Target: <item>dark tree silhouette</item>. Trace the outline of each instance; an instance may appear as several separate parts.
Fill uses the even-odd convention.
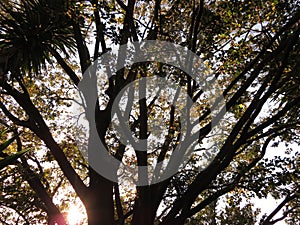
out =
[[[111,225],[115,224],[154,225],[204,224],[208,221],[217,224],[253,224],[258,220],[256,211],[250,203],[245,209],[241,204],[241,198],[250,199],[254,196],[262,198],[270,194],[277,199],[284,199],[272,213],[262,218],[261,224],[272,224],[285,218],[292,225],[299,221],[299,155],[288,149],[290,144],[299,145],[300,111],[299,34],[300,11],[296,1],[201,1],[157,0],[153,1],[117,0],[98,1],[48,0],[8,1],[1,1],[0,25],[0,107],[2,120],[14,129],[23,133],[15,144],[19,152],[28,147],[34,149],[18,159],[15,166],[10,166],[1,173],[3,195],[0,199],[1,209],[0,220],[6,224],[36,224],[47,219],[49,224],[66,224],[63,213],[65,206],[57,206],[52,202],[56,193],[70,184],[86,209],[89,225]],[[167,41],[184,47],[202,58],[213,77],[218,82],[225,101],[225,127],[221,135],[214,135],[211,110],[208,104],[209,98],[191,77],[174,67],[156,62],[137,63],[120,70],[110,78],[104,79],[102,101],[98,100],[95,115],[98,134],[107,151],[114,157],[129,164],[141,166],[157,157],[160,161],[168,159],[178,145],[182,130],[182,122],[173,105],[164,106],[166,99],[144,98],[132,106],[128,120],[132,134],[138,138],[150,140],[149,126],[154,117],[166,123],[166,131],[155,147],[156,151],[152,154],[134,149],[135,154],[131,158],[126,155],[127,146],[121,143],[111,127],[113,104],[117,96],[126,85],[142,77],[159,76],[180,86],[198,107],[195,114],[201,135],[197,136],[197,143],[204,148],[198,149],[185,166],[178,168],[178,173],[160,183],[136,187],[130,192],[120,184],[115,183],[99,174],[83,160],[76,146],[70,125],[59,122],[85,72],[96,59],[116,46],[143,40]],[[199,170],[200,152],[208,151],[203,144],[208,138],[212,138],[219,148],[217,154],[203,170]],[[264,156],[280,142],[286,143],[286,149],[277,148],[279,156],[269,159]],[[7,221],[10,208],[20,217],[15,221]],[[224,205],[234,216],[216,210],[219,204]],[[53,176],[44,162],[53,163],[53,171],[60,175]],[[276,219],[276,213],[284,208],[283,217]],[[42,158],[38,149],[48,149]],[[119,54],[117,61],[122,61],[123,54]],[[9,175],[15,182],[6,180]],[[222,196],[228,200],[222,202]]]

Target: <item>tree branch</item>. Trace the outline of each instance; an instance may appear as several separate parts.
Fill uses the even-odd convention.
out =
[[[102,54],[106,52],[107,51],[106,44],[104,36],[104,30],[105,26],[101,21],[98,8],[99,4],[98,5],[98,0],[91,0],[92,5],[93,3],[94,11],[94,15],[96,27],[96,37],[94,51],[94,60],[96,60],[98,58],[99,54],[99,42],[101,43],[102,53]]]
[[[82,74],[87,70],[91,63],[90,59],[90,55],[84,39],[83,39],[81,31],[80,26],[78,23],[78,22],[73,21],[73,29],[74,35],[76,42],[79,55],[81,68]]]
[[[123,209],[121,202],[120,194],[119,189],[119,184],[114,184],[114,192],[116,204],[116,206],[118,217],[118,225],[124,225],[124,220],[125,220],[124,216]]]
[[[262,225],[270,225],[275,223],[275,221],[271,221],[274,216],[289,202],[296,198],[298,196],[295,194],[291,195],[288,195],[269,215],[261,224]]]
[[[51,53],[55,58],[59,64],[64,70],[68,75],[75,85],[79,85],[78,84],[80,80],[73,70],[70,67],[60,55],[54,48],[50,48]]]
[[[27,121],[21,120],[14,116],[6,107],[2,102],[1,100],[0,103],[0,107],[2,111],[14,124],[29,128],[29,126],[30,128],[32,124],[29,120]]]
[[[54,139],[50,131],[38,109],[34,105],[31,100],[29,95],[21,93],[7,84],[4,87],[7,91],[25,111],[29,117],[30,125],[25,127],[27,127],[33,131],[46,145],[52,153],[59,165],[64,174],[68,179],[76,192],[82,201],[84,202],[86,193],[86,187],[82,181],[79,176],[71,165],[69,161],[60,147]],[[19,125],[23,125],[20,122]],[[24,125],[28,125],[27,123]],[[18,122],[19,120],[15,121]],[[14,117],[11,118],[14,119]]]
[[[228,93],[238,81],[248,73],[254,66],[257,62],[259,62],[262,57],[267,51],[276,41],[280,36],[295,24],[299,21],[300,17],[300,13],[298,10],[293,17],[288,21],[286,25],[281,28],[274,36],[270,41],[259,53],[245,68],[231,83],[226,89],[223,94],[225,97]]]
[[[21,164],[24,169],[25,169],[26,173],[26,179],[30,186],[36,193],[37,195],[45,205],[49,219],[49,221],[52,220],[52,222],[48,224],[51,225],[56,223],[59,225],[63,225],[67,224],[63,216],[60,211],[53,202],[52,199],[44,186],[41,182],[39,178],[34,171],[31,170],[29,165],[27,161],[24,157],[21,157]],[[19,152],[22,151],[22,144],[21,140],[19,136],[17,136],[17,147]],[[16,136],[18,134],[17,130],[13,130]]]
[[[127,11],[127,7],[123,1],[121,0],[116,0],[117,2],[123,10]]]

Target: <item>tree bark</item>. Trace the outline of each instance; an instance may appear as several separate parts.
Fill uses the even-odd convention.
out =
[[[114,215],[113,192],[113,182],[110,181],[101,176],[96,172],[90,168],[90,185],[88,189],[88,195],[87,200],[85,205],[87,210],[88,220],[88,225],[111,225],[115,224],[114,221]]]

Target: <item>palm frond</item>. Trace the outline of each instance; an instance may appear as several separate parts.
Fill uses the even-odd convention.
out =
[[[64,53],[64,54],[73,53],[76,43],[72,34],[72,26],[70,19],[67,14],[67,8],[63,0],[50,1],[52,0],[28,0],[19,2],[13,1],[4,1],[0,3],[0,64],[5,64],[5,70],[11,70],[20,67],[30,70],[39,71],[46,61],[50,59],[50,49],[53,48]]]

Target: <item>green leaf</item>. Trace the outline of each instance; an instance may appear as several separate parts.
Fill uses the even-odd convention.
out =
[[[0,161],[0,170],[9,165],[14,164],[15,161],[22,156],[27,152],[30,150],[28,149],[21,151],[13,155],[7,157],[1,160]]]
[[[228,16],[231,16],[232,14],[231,10],[229,9],[227,12]]]
[[[5,134],[10,130],[8,129],[6,129],[0,132],[0,136],[4,135]],[[1,49],[1,45],[0,47]]]
[[[0,145],[0,153],[8,147],[20,134],[19,134],[15,136],[6,141]]]

